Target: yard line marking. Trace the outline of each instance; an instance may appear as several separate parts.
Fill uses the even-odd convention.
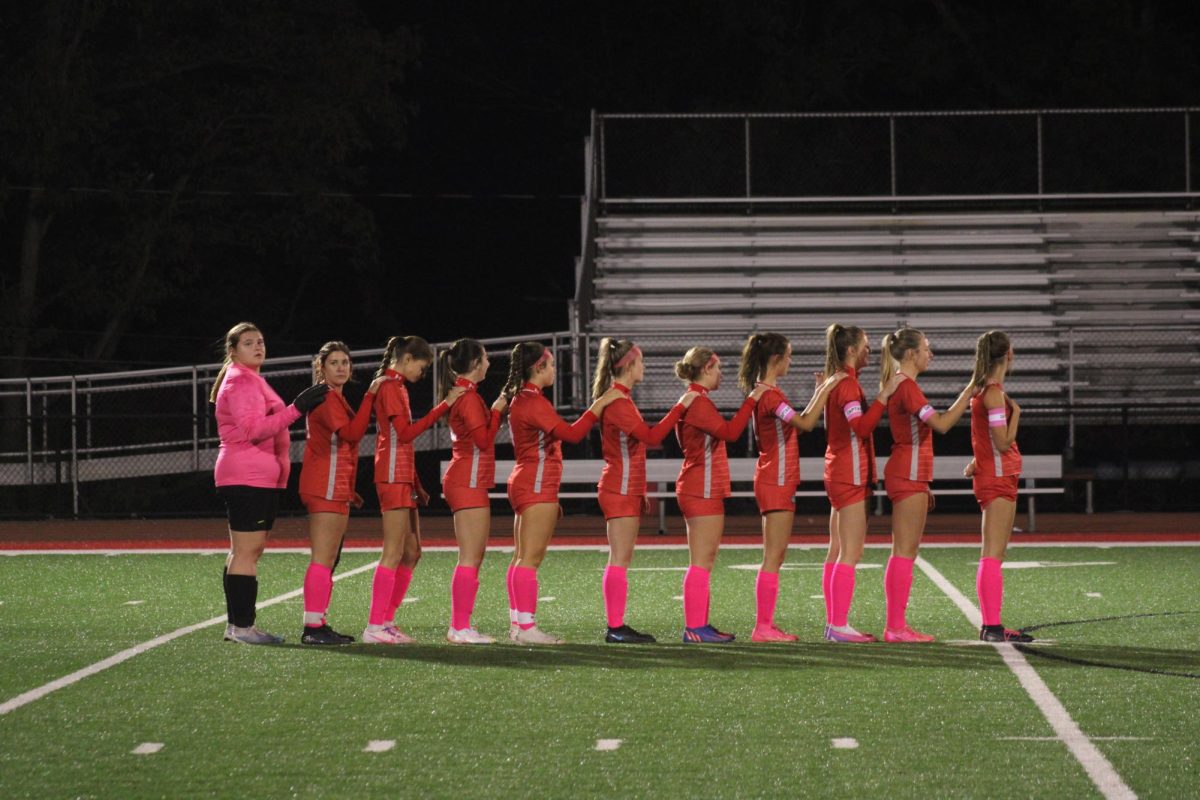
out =
[[[1085,595],[1090,598],[1101,598],[1102,594],[1098,592],[1086,592]]]
[[[1118,562],[1106,561],[1065,562],[1059,561],[1007,561],[1002,564],[1002,569],[1021,569],[1044,568],[1073,567],[1116,565]]]
[[[1085,734],[1019,650],[1008,644],[994,643],[993,646],[1037,706],[1058,737],[1082,766],[1102,795],[1109,800],[1136,798],[1136,794],[1123,781],[1112,765]],[[980,611],[939,571],[923,557],[918,556],[916,563],[925,575],[955,604],[974,627],[979,627],[982,622]]]
[[[162,743],[146,742],[139,745],[131,751],[131,754],[144,755],[154,754],[162,750],[165,745]]]
[[[1093,741],[1152,741],[1154,737],[1116,736],[1095,736],[1089,738]],[[1057,737],[1040,737],[1018,736],[1010,737],[997,737],[998,740],[1005,741],[1048,741],[1057,742],[1061,740]]]
[[[556,596],[546,596],[537,598],[539,602],[552,602],[556,601]]]
[[[688,567],[684,567],[630,567],[626,569],[629,571],[667,572],[676,571],[683,572],[687,571]],[[597,568],[598,570],[602,570],[604,568]]]
[[[844,738],[834,738],[831,740],[831,744],[834,749],[857,749],[860,745],[855,738],[846,737]]]
[[[825,599],[823,594],[814,594],[816,595],[811,595],[810,594],[809,599],[818,599],[823,600]]]
[[[132,600],[130,601],[126,601],[123,605],[137,605],[142,604],[146,601],[142,600]]]
[[[227,615],[222,615],[181,628],[126,649],[95,663],[14,697],[0,704],[0,716],[40,699],[59,689],[69,686],[85,678],[99,673],[143,653],[198,630],[226,623]],[[258,603],[260,609],[281,603],[303,594],[303,587]],[[334,582],[376,568],[377,561],[334,576]]]
[[[683,595],[677,595],[679,596],[674,596],[673,599],[677,601],[681,601],[684,599]]]
[[[614,751],[618,749],[623,741],[620,739],[597,739],[595,746],[595,751]]]
[[[395,740],[370,740],[364,748],[362,752],[378,753],[390,751],[395,747]]]
[[[421,597],[406,597],[402,602],[403,604],[407,604],[419,601]]]

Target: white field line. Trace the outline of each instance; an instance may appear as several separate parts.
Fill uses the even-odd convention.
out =
[[[228,551],[215,551],[211,548],[141,548],[110,550],[96,549],[4,549],[0,544],[0,557],[12,557],[24,555],[102,555],[171,554],[224,555]],[[1035,543],[1010,542],[1009,548],[1094,548],[1099,549],[1124,548],[1200,547],[1200,541],[1110,542],[1082,541],[1076,542],[1057,542]],[[548,549],[560,551],[597,552],[608,553],[608,545],[576,545],[551,543]],[[979,543],[947,543],[931,542],[922,544],[922,549],[978,549]],[[644,544],[636,546],[638,551],[672,551],[687,550],[687,544]],[[827,543],[796,543],[789,546],[790,551],[827,550]],[[456,551],[458,545],[422,543],[422,549],[427,552]],[[265,553],[306,554],[311,551],[305,547],[268,548]],[[721,545],[721,550],[760,550],[761,544],[730,543]],[[379,547],[345,547],[344,553],[379,553]],[[488,552],[512,553],[512,545],[497,545],[487,547]],[[865,544],[866,549],[890,549],[892,545],[885,543]]]
[[[831,746],[835,749],[856,749],[860,746],[858,742],[855,738],[845,737],[831,739]]]
[[[613,751],[618,749],[622,743],[623,740],[619,739],[598,739],[594,747],[595,751]]]
[[[131,751],[131,754],[144,755],[154,754],[162,750],[165,745],[162,743],[146,742],[139,745]]]
[[[223,615],[184,627],[126,649],[95,663],[14,697],[0,704],[0,716],[40,699],[59,689],[69,686],[81,680],[120,664],[136,656],[198,630],[224,623],[228,618]],[[302,587],[258,603],[259,609],[285,602],[303,594]],[[374,568],[378,562],[374,562],[334,576],[333,581],[341,580]]]
[[[394,748],[396,744],[395,740],[369,740],[368,744],[364,747],[363,752],[377,753],[390,751]]]
[[[1102,795],[1109,800],[1136,798],[1136,794],[1124,782],[1113,766],[1085,734],[1019,650],[1008,644],[996,643],[994,647],[1042,713],[1055,733],[1081,765]],[[916,563],[925,575],[955,604],[974,627],[979,627],[982,621],[980,612],[946,577],[924,558],[918,556]]]

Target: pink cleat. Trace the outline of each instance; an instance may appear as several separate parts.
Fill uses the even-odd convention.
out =
[[[884,636],[884,641],[891,643],[928,643],[936,641],[934,636],[922,633],[906,625],[903,629],[895,630],[889,629],[885,629]]]
[[[838,627],[831,625],[827,625],[824,634],[824,638],[828,641],[842,643],[871,643],[877,641],[876,637],[867,633],[861,633],[848,625],[843,627]]]
[[[758,624],[752,633],[751,642],[775,643],[782,642],[793,642],[798,641],[799,637],[781,630],[773,625]]]

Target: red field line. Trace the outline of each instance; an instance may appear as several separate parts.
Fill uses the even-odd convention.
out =
[[[116,538],[112,539],[21,541],[0,542],[0,552],[14,552],[30,550],[96,550],[227,549],[229,540],[221,538]],[[1200,532],[1169,533],[1151,532],[1082,532],[1078,533],[1014,534],[1013,544],[1071,543],[1076,542],[1151,543],[1178,542],[1200,542]],[[932,544],[973,544],[979,541],[978,535],[950,534],[930,534],[923,541]],[[601,536],[570,535],[559,538],[554,544],[562,545],[602,546],[608,542]],[[676,545],[686,544],[686,537],[676,535],[643,535],[638,538],[639,545],[671,544]],[[279,537],[269,540],[267,549],[307,547],[307,539]],[[725,544],[755,545],[762,541],[759,536],[731,535],[722,539]],[[346,547],[371,548],[380,546],[380,539],[354,537],[346,540]],[[792,536],[792,544],[824,544],[828,537],[806,535]],[[440,547],[452,545],[454,540],[442,538],[426,538],[426,545]],[[490,548],[511,545],[511,537],[494,537],[488,540]],[[871,535],[867,537],[868,544],[888,544],[891,538],[883,535]]]

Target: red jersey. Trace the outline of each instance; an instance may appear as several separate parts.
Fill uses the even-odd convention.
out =
[[[596,416],[587,410],[573,425],[568,425],[557,413],[540,388],[527,382],[510,404],[509,419],[515,457],[515,465],[508,479],[508,485],[528,489],[535,493],[556,491],[561,483],[562,467],[561,441],[576,444],[584,439],[596,420]]]
[[[614,401],[603,410],[601,417],[601,431],[602,447],[605,463],[597,489],[624,495],[640,496],[645,494],[646,474],[646,445],[656,446],[660,444],[683,413],[684,407],[677,403],[658,424],[651,429],[645,422],[630,396],[630,389],[616,382],[612,385],[626,396]]]
[[[733,419],[726,422],[708,395],[709,389],[694,383],[687,388],[699,394],[688,407],[675,427],[676,435],[683,452],[683,461],[676,485],[676,493],[706,498],[724,498],[730,495],[730,474],[725,443],[737,439],[744,431],[755,408],[755,402],[748,396]]]
[[[996,386],[1003,394],[1003,385],[999,383],[990,383],[979,393],[973,396],[971,402],[971,442],[976,465],[976,474],[988,477],[1015,476],[1021,473],[1022,459],[1015,439],[1007,451],[1002,453],[995,449],[990,432],[991,427],[1007,427],[1009,419],[1009,409],[1006,402],[1003,407],[989,410],[984,403],[984,395],[990,386]]]
[[[901,478],[911,481],[931,481],[933,477],[933,453],[932,430],[926,422],[936,413],[915,381],[909,378],[901,382],[889,399],[887,407],[893,443],[885,470],[885,477]]]
[[[306,416],[306,439],[299,485],[299,492],[333,501],[349,501],[353,498],[358,462],[358,446],[369,424],[375,395],[368,393],[364,396],[357,413],[352,414],[352,409],[340,391],[329,391],[324,401]]]
[[[755,484],[765,483],[769,485],[782,486],[795,485],[800,482],[798,439],[797,429],[790,424],[790,420],[797,412],[792,408],[783,392],[776,387],[771,387],[758,399],[752,419],[759,453],[755,474]]]
[[[384,372],[387,379],[379,388],[375,404],[377,427],[375,462],[375,483],[417,483],[414,454],[413,441],[448,410],[446,402],[439,403],[417,422],[412,421],[409,397],[404,378],[398,372],[389,369]]]
[[[827,439],[824,477],[826,481],[868,486],[875,482],[874,448],[872,434],[885,409],[884,403],[874,402],[864,414],[865,395],[857,379],[855,368],[846,367],[848,376],[833,388],[826,403],[825,416]]]
[[[467,390],[450,409],[449,417],[452,457],[443,477],[443,484],[477,488],[491,488],[495,486],[495,463],[494,442],[500,423],[500,413],[490,409],[478,392],[474,383],[464,378],[459,378],[454,385],[463,387]]]

